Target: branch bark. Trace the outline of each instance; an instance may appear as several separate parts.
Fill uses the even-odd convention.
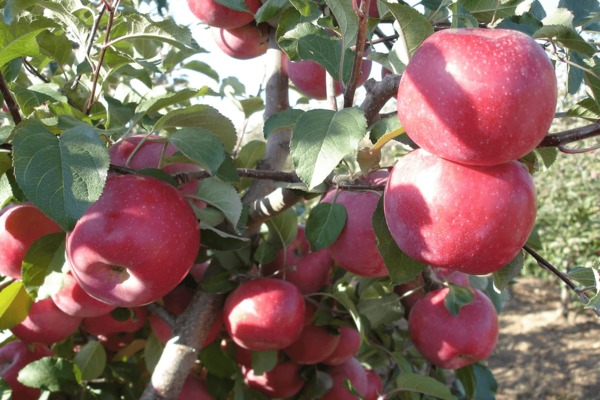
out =
[[[10,113],[12,118],[15,125],[18,125],[22,120],[19,109],[19,107],[13,96],[3,75],[0,70],[0,91],[2,95]]]
[[[366,81],[364,85],[366,89],[367,93],[366,97],[360,107],[365,115],[369,126],[379,118],[379,112],[388,101],[397,94],[401,76],[400,75],[388,74],[379,82],[372,78]]]
[[[547,135],[537,147],[563,147],[568,144],[579,141],[598,136],[600,136],[600,121],[592,124],[552,134]]]
[[[344,91],[344,108],[352,107],[354,103],[354,97],[359,79],[361,74],[361,70],[364,50],[366,42],[366,36],[369,8],[371,0],[360,0],[360,6],[355,9],[356,14],[358,18],[358,29],[355,50],[356,54],[355,54],[353,67],[351,73],[350,78]]]

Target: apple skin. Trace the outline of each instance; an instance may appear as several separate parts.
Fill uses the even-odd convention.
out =
[[[213,400],[213,397],[209,393],[206,388],[204,381],[195,373],[191,372],[186,379],[177,400]]]
[[[103,315],[112,311],[116,307],[100,301],[92,297],[86,292],[81,287],[71,273],[68,273],[63,276],[63,285],[60,290],[52,295],[52,298],[57,307],[67,314],[72,316],[85,318]]]
[[[384,194],[384,205],[385,217],[392,236],[401,250],[411,258],[435,267],[443,267],[475,275],[494,272],[507,264],[517,255],[533,228],[536,214],[536,192],[531,176],[519,162],[513,161],[491,167],[462,165],[435,156],[422,149],[418,149],[399,159],[392,170]]]
[[[88,332],[93,335],[98,336],[102,335],[107,336],[114,333],[127,332],[135,332],[142,328],[148,317],[148,313],[144,307],[136,307],[129,310],[130,311],[129,318],[125,320],[118,320],[110,313],[101,316],[90,318],[85,318],[82,323],[82,327]]]
[[[96,336],[98,340],[107,351],[111,352],[116,353],[127,346],[134,340],[136,335],[135,332],[115,332],[104,335],[102,334]]]
[[[285,61],[285,67],[289,78],[297,89],[303,94],[310,98],[322,100],[326,98],[326,70],[319,64],[312,60],[290,61],[286,56]],[[361,74],[358,81],[358,86],[362,85],[368,78],[371,70],[372,64],[371,60],[363,60],[361,68]],[[336,81],[335,88],[336,96],[342,94],[342,87],[340,83]]]
[[[40,394],[40,390],[36,388],[32,388],[24,385],[17,380],[19,371],[32,362],[47,356],[53,356],[54,354],[47,346],[40,343],[29,343],[17,340],[6,344],[0,347],[0,375],[8,384],[12,391],[11,400],[30,400],[39,398]]]
[[[310,365],[319,363],[329,356],[337,347],[340,341],[340,335],[331,331],[325,326],[308,325],[304,327],[301,334],[290,346],[286,347],[283,351],[290,359],[300,364],[306,364]]]
[[[353,357],[341,365],[328,368],[327,371],[331,376],[333,380],[333,386],[320,400],[356,400],[356,397],[345,387],[345,381],[349,379],[356,391],[364,397],[368,389],[368,381],[365,369],[362,366],[357,359]]]
[[[148,304],[165,295],[180,283],[190,270],[198,253],[200,241],[199,226],[192,208],[175,188],[155,178],[136,175],[108,176],[104,191],[99,200],[91,206],[79,220],[72,232],[67,234],[66,251],[74,275],[81,287],[93,297],[106,303],[121,307],[133,307]]]
[[[337,194],[336,203],[345,206],[347,213],[347,218],[345,226],[336,240],[328,249],[329,254],[338,265],[354,274],[366,277],[383,277],[388,275],[388,271],[378,250],[372,224],[372,216],[380,199],[380,194],[372,191],[359,191],[339,190]],[[363,183],[383,184],[388,176],[388,171],[380,170],[372,173],[363,179]],[[333,203],[336,192],[331,189],[320,202]]]
[[[261,271],[263,275],[269,276],[278,273],[273,277],[285,280],[297,286],[303,294],[310,294],[318,292],[321,288],[329,284],[331,279],[331,270],[334,264],[333,260],[325,249],[314,252],[310,252],[310,245],[305,236],[305,231],[303,226],[299,226],[296,238],[288,245],[283,249],[278,252],[275,260],[271,263],[262,266]]]
[[[246,366],[242,366],[242,372],[246,384],[251,388],[261,392],[270,398],[288,398],[293,396],[301,390],[305,383],[300,374],[300,365],[292,361],[288,361],[279,363],[271,370],[261,375],[255,375],[253,370]]]
[[[229,294],[224,305],[224,320],[226,331],[236,344],[247,349],[257,351],[282,349],[290,345],[300,336],[304,323],[305,302],[301,293],[293,284],[282,280],[269,278],[257,278],[243,283]]]
[[[461,307],[457,316],[451,316],[444,303],[445,298],[449,292],[449,288],[441,288],[428,293],[414,305],[409,317],[409,334],[415,346],[428,361],[442,368],[451,369],[457,369],[485,359],[491,354],[497,343],[499,327],[497,313],[491,301],[479,290],[472,289],[475,295],[474,300],[468,305]]]
[[[56,306],[51,298],[46,298],[33,303],[27,317],[20,323],[11,329],[12,333],[20,339],[27,342],[37,342],[49,345],[55,343],[62,341],[75,332],[82,322],[82,318],[70,316],[62,311]]]
[[[553,66],[543,49],[528,35],[514,30],[465,28],[441,30],[428,37],[415,52],[402,76],[397,97],[398,116],[410,138],[421,147],[438,156],[461,163],[476,165],[494,165],[520,158],[535,148],[548,132],[555,113],[557,97],[557,84]]]
[[[216,44],[222,51],[230,57],[242,60],[255,58],[265,54],[268,48],[268,24],[255,24],[251,23],[240,27],[228,29],[220,28],[212,28],[211,31]]]
[[[18,205],[11,205],[4,207],[0,214],[0,252],[0,275],[6,276],[16,279],[21,279],[22,276],[21,271],[23,259],[31,245],[38,239],[45,235],[62,231],[58,225],[32,204],[22,204]]]
[[[190,11],[201,21],[211,26],[230,29],[250,23],[254,18],[254,14],[259,9],[262,4],[260,0],[244,0],[251,13],[233,10],[216,2],[215,0],[187,0]]]
[[[365,400],[377,400],[382,393],[384,389],[382,380],[380,376],[375,371],[371,370],[367,370],[366,373],[367,377],[368,387],[367,392],[365,396]]]
[[[334,351],[324,358],[321,362],[326,365],[333,366],[341,365],[357,354],[360,348],[362,341],[360,333],[355,329],[350,327],[342,326],[339,330],[339,341]]]

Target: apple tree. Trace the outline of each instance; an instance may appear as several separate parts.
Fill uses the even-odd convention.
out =
[[[2,106],[0,133],[0,363],[0,394],[3,399],[387,399],[490,399],[501,387],[485,364],[498,339],[498,316],[527,257],[570,289],[590,312],[600,315],[600,272],[596,253],[583,254],[586,264],[559,270],[543,256],[543,242],[552,240],[536,230],[537,197],[534,176],[552,176],[554,160],[598,148],[600,109],[599,4],[592,0],[560,0],[557,8],[548,9],[538,0],[424,0],[417,2],[370,0],[101,0],[2,0],[0,83]],[[204,48],[209,40],[243,69],[246,59],[261,57],[268,72],[258,94],[249,96],[238,77],[224,77]],[[243,114],[242,130],[215,104],[234,103]],[[176,23],[170,13],[183,7],[198,20],[194,28]],[[551,128],[558,117],[571,120],[569,130]],[[262,116],[260,128],[247,133],[248,120]],[[197,85],[196,75],[212,79],[212,84]]]

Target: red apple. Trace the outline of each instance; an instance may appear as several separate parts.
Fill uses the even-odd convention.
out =
[[[209,393],[206,388],[204,381],[196,373],[192,372],[188,375],[185,381],[182,389],[177,400],[213,400],[213,397]]]
[[[32,362],[47,356],[51,356],[55,354],[41,343],[29,343],[17,340],[6,344],[0,347],[0,375],[7,383],[12,390],[12,400],[30,400],[39,398],[40,394],[40,389],[28,387],[18,381],[18,374],[24,367]]]
[[[75,332],[82,322],[82,318],[78,317],[74,317],[63,312],[56,306],[51,298],[46,298],[33,303],[27,317],[19,324],[11,328],[12,333],[23,341],[44,343],[49,345],[63,340]]]
[[[151,177],[134,175],[108,176],[104,191],[99,200],[90,207],[67,236],[66,251],[74,275],[81,287],[93,297],[107,303],[122,307],[134,307],[152,302],[168,293],[187,275],[195,261],[199,249],[200,237],[198,222],[192,209],[175,188],[162,181]]]
[[[286,68],[289,78],[297,89],[306,96],[315,99],[326,99],[326,70],[319,64],[314,61],[307,60],[291,62],[286,56]],[[363,84],[369,76],[371,69],[373,63],[369,60],[363,60],[361,70],[361,74],[358,81],[359,86]],[[336,81],[335,89],[336,95],[342,94],[342,85]]]
[[[286,347],[283,351],[289,358],[300,364],[316,364],[321,362],[335,350],[340,341],[340,336],[337,332],[333,332],[324,326],[309,325],[304,327],[301,334],[290,346]]]
[[[445,298],[449,292],[449,288],[442,288],[430,292],[415,304],[409,316],[409,334],[415,346],[424,357],[432,363],[442,368],[453,369],[461,368],[487,358],[495,348],[498,336],[498,320],[496,311],[491,301],[481,291],[472,289],[475,296],[473,301],[465,306],[461,307],[457,316],[451,315],[444,303]]]
[[[76,280],[70,272],[63,276],[63,285],[59,291],[51,296],[57,307],[67,314],[77,317],[94,317],[106,314],[113,310],[115,306],[100,301],[92,297],[80,287]]]
[[[135,332],[116,332],[112,333],[106,334],[101,334],[96,336],[98,340],[106,350],[115,353],[126,347],[128,345],[134,340],[136,335]]]
[[[224,305],[224,321],[227,332],[234,342],[240,346],[254,351],[283,349],[295,341],[300,335],[303,327],[305,304],[301,292],[291,283],[277,279],[265,278],[258,278],[243,283],[228,295]]]
[[[543,48],[529,36],[516,30],[490,29],[448,29],[437,32],[425,40],[414,54],[402,76],[398,92],[398,116],[411,139],[421,147],[438,156],[458,162],[476,165],[494,165],[520,158],[535,148],[547,133],[553,119],[557,100],[557,85],[554,69]]]
[[[82,327],[88,332],[93,335],[107,335],[119,332],[134,332],[141,329],[147,319],[148,313],[144,307],[137,307],[127,310],[116,310],[101,316],[90,318],[86,318],[83,320]],[[115,317],[117,312],[121,313],[118,319]],[[128,318],[122,318],[123,315]]]
[[[323,359],[322,363],[327,365],[334,366],[341,365],[357,354],[360,348],[362,340],[360,333],[355,329],[350,327],[342,326],[339,330],[339,342],[334,351]]]
[[[494,272],[509,263],[517,254],[527,239],[534,225],[536,213],[536,196],[533,181],[526,169],[517,160],[494,166],[470,166],[451,162],[435,156],[422,149],[418,149],[401,158],[393,168],[384,193],[384,203],[385,217],[392,236],[402,251],[415,260],[437,267],[449,268],[471,274],[484,274]]]
[[[432,268],[433,271],[437,278],[442,281],[451,283],[462,286],[469,286],[469,275],[465,273],[458,271],[450,269],[444,268]]]
[[[321,201],[324,202],[342,204],[347,210],[347,218],[345,226],[336,240],[328,249],[330,255],[338,265],[355,274],[367,277],[382,277],[388,275],[388,271],[378,250],[372,224],[372,216],[380,199],[381,194],[371,191],[339,190],[336,197],[336,190],[330,190]],[[383,184],[389,175],[387,171],[379,170],[368,175],[363,181],[372,184]]]
[[[258,25],[251,23],[240,27],[227,29],[223,28],[211,28],[214,39],[217,45],[223,52],[231,57],[242,60],[255,58],[267,52],[269,39],[268,32],[268,25],[264,24]]]
[[[279,363],[271,370],[260,375],[256,375],[252,369],[242,366],[242,373],[244,376],[246,384],[250,387],[261,392],[270,398],[288,398],[293,396],[301,390],[305,383],[300,374],[300,365],[291,361]]]
[[[187,0],[190,11],[201,21],[213,27],[228,28],[235,28],[250,23],[254,18],[254,14],[259,9],[262,4],[260,0],[244,0],[251,13],[231,9],[218,3],[214,0]]]
[[[383,392],[383,383],[380,376],[375,371],[371,370],[367,370],[366,373],[367,377],[368,387],[367,392],[365,396],[365,400],[375,400],[379,399],[379,397]]]
[[[310,245],[305,236],[304,226],[299,226],[297,235],[294,241],[278,252],[276,259],[271,263],[263,265],[261,269],[263,275],[272,275],[276,273],[275,278],[284,279],[298,287],[303,294],[311,294],[316,292],[330,282],[330,275],[333,264],[333,260],[325,249],[315,252],[310,252]]]
[[[61,228],[53,221],[32,204],[21,204],[19,205],[10,205],[2,209],[0,213],[0,250],[0,274],[6,276],[16,279],[21,279],[21,270],[23,260],[30,246],[38,239],[45,235],[52,233],[60,232]]]
[[[368,382],[366,372],[365,370],[356,358],[352,358],[340,365],[328,368],[327,372],[330,374],[333,380],[333,386],[320,400],[356,400],[356,397],[347,389],[345,384],[346,380],[349,380],[358,393],[364,397],[366,395],[368,388]]]

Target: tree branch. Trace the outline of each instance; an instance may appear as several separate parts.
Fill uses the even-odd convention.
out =
[[[400,81],[400,75],[388,74],[379,82],[378,82],[372,78],[366,81],[364,85],[367,92],[366,97],[360,107],[367,119],[367,125],[369,126],[376,121],[379,116],[379,112],[383,107],[391,98],[397,96],[398,88]]]
[[[10,113],[12,118],[15,125],[18,125],[22,120],[19,109],[19,107],[13,96],[3,75],[0,70],[0,91],[2,95]]]
[[[571,150],[565,148],[566,145],[575,142],[598,136],[600,136],[600,121],[592,124],[552,134],[547,135],[537,147],[558,147],[561,151],[570,152]]]
[[[351,73],[350,78],[344,91],[344,108],[352,107],[354,102],[354,97],[359,79],[361,74],[363,55],[366,42],[366,36],[368,17],[369,7],[371,0],[360,0],[360,7],[354,9],[358,18],[358,29],[355,50],[354,64]]]

